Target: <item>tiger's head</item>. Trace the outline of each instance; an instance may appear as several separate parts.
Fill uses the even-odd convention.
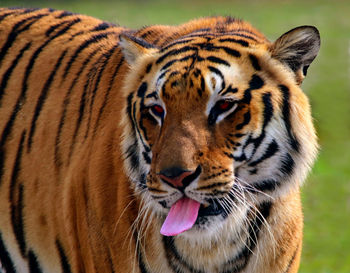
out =
[[[286,192],[299,187],[315,158],[317,144],[308,101],[300,87],[308,67],[318,53],[320,44],[319,33],[314,27],[306,26],[293,29],[272,43],[246,23],[240,22],[241,29],[250,29],[245,32],[227,27],[226,31],[211,29],[189,32],[158,47],[130,34],[121,35],[120,42],[124,56],[130,67],[124,86],[126,105],[122,124],[124,135],[122,144],[127,172],[134,184],[136,190],[150,209],[163,217],[168,216],[170,225],[187,225],[195,231],[214,230],[231,215],[238,221],[243,207],[271,198],[277,198]],[[176,235],[184,230],[171,231],[166,230],[165,235]]]

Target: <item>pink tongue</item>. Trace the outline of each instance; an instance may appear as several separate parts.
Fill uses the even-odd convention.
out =
[[[169,212],[164,222],[160,231],[161,234],[167,236],[173,236],[181,233],[191,228],[194,224],[197,218],[199,209],[200,207],[200,203],[187,197],[184,197],[179,200],[171,207]]]

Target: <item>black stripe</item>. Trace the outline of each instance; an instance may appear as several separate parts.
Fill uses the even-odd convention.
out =
[[[225,90],[223,90],[218,93],[222,96],[223,96],[229,93],[233,93],[233,94],[238,92],[238,89],[236,88],[232,88],[232,85],[231,85]],[[220,93],[223,92],[222,94]]]
[[[212,72],[216,74],[221,77],[221,78],[224,82],[224,77],[220,70],[219,70],[216,68],[212,66],[208,66],[208,69]]]
[[[5,93],[6,88],[9,80],[13,71],[16,67],[18,63],[23,56],[24,53],[30,48],[31,44],[31,42],[28,42],[20,51],[16,57],[12,62],[12,63],[8,69],[7,69],[2,78],[2,80],[0,86],[0,107],[2,98]]]
[[[247,188],[247,190],[252,192],[256,192],[263,191],[261,192],[274,191],[280,184],[280,182],[274,179],[266,179],[268,180],[264,180],[252,183],[251,186],[252,187]]]
[[[199,74],[201,84],[200,87],[201,85],[200,89],[197,89],[197,91],[200,97],[202,96],[202,95],[205,91],[205,81],[203,76],[200,71]]]
[[[68,259],[62,246],[59,240],[57,238],[56,240],[56,247],[58,251],[60,259],[61,266],[62,270],[63,273],[70,273],[72,272],[71,269]]]
[[[157,92],[156,91],[151,93],[147,95],[146,94],[146,98],[152,98],[152,97],[156,99],[160,98],[159,97]]]
[[[29,130],[29,135],[27,140],[27,144],[28,152],[30,152],[32,143],[32,139],[34,135],[36,128],[37,119],[38,119],[45,102],[48,96],[51,85],[58,70],[61,64],[63,59],[65,56],[67,52],[67,50],[65,50],[60,56],[58,60],[49,77],[45,83],[43,89],[42,89],[39,97],[36,104],[34,114],[32,118],[30,132]]]
[[[191,39],[187,39],[179,40],[170,44],[169,44],[161,49],[160,52],[162,53],[171,48],[172,47],[176,46],[177,45],[188,43],[194,40],[190,38]]]
[[[222,80],[220,91],[224,89],[225,89],[225,80],[223,74],[222,75],[221,71],[214,67],[210,66],[208,66],[208,69],[213,73],[217,74]]]
[[[92,83],[97,75],[95,73],[91,73],[95,68],[96,63],[95,63],[90,70],[88,74],[89,75],[87,80],[83,88],[82,87],[82,91],[80,99],[79,109],[78,113],[78,117],[76,121],[72,139],[70,147],[69,155],[68,159],[67,164],[68,165],[73,154],[74,149],[75,147],[76,141],[75,141],[78,135],[79,130],[82,123],[85,110],[86,102],[87,104],[87,99],[86,99],[88,91],[91,87]]]
[[[253,167],[259,164],[269,158],[273,156],[279,149],[279,147],[276,141],[274,140],[272,140],[271,144],[270,142],[266,150],[262,156],[258,159],[248,164],[251,167]]]
[[[199,187],[195,190],[207,190],[219,187],[226,186],[231,182],[216,182],[218,183],[214,183],[206,186]],[[216,177],[221,174],[219,173],[220,174],[213,175],[212,179],[213,178]],[[205,179],[210,179],[209,177]]]
[[[71,22],[63,29],[48,39],[39,47],[37,49],[33,54],[31,58],[29,63],[26,68],[25,75],[22,85],[22,93],[26,91],[27,89],[27,82],[32,69],[38,57],[45,47],[47,47],[50,42],[51,42],[58,37],[62,35],[72,27],[72,26],[78,22],[79,22],[79,20],[75,20]]]
[[[129,159],[130,159],[130,168],[133,170],[138,170],[138,169],[140,165],[140,161],[137,150],[137,141],[135,138],[135,141],[127,148],[126,153],[126,158]],[[134,136],[132,137],[137,137],[135,136]]]
[[[258,148],[264,139],[266,134],[265,132],[265,128],[272,118],[273,114],[273,106],[271,102],[271,93],[268,92],[263,95],[262,99],[264,104],[264,108],[263,117],[264,119],[262,128],[260,136],[259,135],[256,139],[250,136],[244,147],[244,148],[248,146],[249,144],[253,143],[254,145],[254,149],[250,157],[251,159],[254,156]]]
[[[140,129],[138,126],[139,125],[137,121],[136,110],[136,102],[133,103],[133,108],[132,115],[133,121],[135,125],[136,131],[142,143],[143,147],[144,148],[146,152],[150,152],[150,148],[148,147],[144,141],[144,137],[143,139],[142,135],[140,131]],[[147,135],[145,135],[145,136],[147,140]],[[141,128],[142,131],[144,129],[142,128]],[[143,131],[144,133],[146,132],[144,131]]]
[[[134,36],[128,35],[127,37],[131,40],[136,43],[142,47],[147,48],[155,48],[155,46],[142,39],[138,38]],[[122,33],[119,37],[123,35]]]
[[[10,186],[9,199],[11,206],[11,222],[14,233],[22,255],[24,258],[26,255],[26,244],[24,231],[23,214],[23,186],[19,181],[19,173],[21,169],[21,164],[23,152],[24,141],[26,133],[27,132],[23,131],[17,150],[17,152],[14,164],[12,171]]]
[[[54,35],[53,35],[49,41],[54,39],[64,34],[69,30],[70,30],[70,28],[81,21],[81,19],[79,18],[75,18],[74,20],[70,21],[69,22],[66,27],[65,27],[59,31]]]
[[[166,73],[170,72],[168,71],[170,70],[167,70],[163,71],[159,77],[157,79],[157,85],[158,83],[161,79],[165,77]],[[174,62],[177,60],[172,61]]]
[[[226,61],[220,58],[214,56],[210,56],[206,58],[208,60],[215,63],[224,65],[230,67],[230,64]]]
[[[70,147],[69,160],[70,160],[74,150],[76,142],[76,138],[80,129],[83,118],[85,111],[87,100],[87,95],[93,90],[92,96],[90,104],[90,111],[87,111],[89,115],[87,123],[87,129],[84,135],[84,139],[86,139],[89,130],[92,112],[92,109],[99,82],[103,74],[103,72],[108,62],[110,55],[114,52],[118,45],[116,45],[107,52],[105,53],[93,64],[91,68],[87,74],[88,75],[88,79],[84,85],[80,100],[79,114],[76,122],[72,140]],[[98,65],[103,61],[102,67],[99,67],[99,74],[95,74],[97,73]],[[95,86],[94,90],[91,87],[93,82],[96,77]]]
[[[236,32],[229,32],[230,36],[231,35],[237,36],[249,39],[255,42],[257,42],[257,39],[250,35],[240,33]],[[252,33],[251,33],[249,34],[254,34]]]
[[[17,102],[13,111],[11,115],[4,128],[0,141],[0,175],[2,176],[4,172],[4,164],[6,157],[5,158],[5,153],[4,146],[5,148],[5,143],[8,137],[11,133],[13,124],[14,124],[15,119],[16,115],[20,109],[21,103],[20,105],[19,100],[17,100]]]
[[[56,24],[50,26],[45,33],[45,34],[48,38],[56,29],[65,24],[71,22],[69,21],[62,21],[64,22],[60,22]]]
[[[136,242],[136,252],[138,261],[138,265],[141,273],[150,273],[146,268],[146,266],[143,260],[142,249],[141,244],[140,246],[139,238],[138,240],[139,235],[137,235],[137,231],[136,229],[133,235]]]
[[[139,88],[137,92],[137,96],[141,98],[143,98],[147,90],[147,84],[146,82],[142,82],[142,83]]]
[[[55,139],[55,163],[58,168],[61,164],[62,164],[60,155],[59,154],[59,143],[60,143],[63,126],[66,118],[67,109],[70,102],[70,100],[73,89],[77,82],[81,74],[86,66],[91,60],[100,50],[99,47],[89,54],[89,55],[84,61],[81,66],[80,69],[73,80],[65,96],[63,101],[62,112]]]
[[[290,105],[289,101],[290,97],[290,92],[288,88],[284,85],[279,85],[279,87],[282,93],[283,97],[283,102],[282,111],[283,117],[287,131],[289,138],[289,142],[292,148],[297,152],[299,152],[300,148],[300,144],[299,142],[292,131],[292,127],[290,117]]]
[[[26,18],[16,23],[7,37],[7,39],[0,51],[0,66],[5,56],[9,51],[9,49],[16,40],[17,36],[21,33],[29,29],[31,25],[33,25],[39,19],[48,15],[42,14]],[[26,22],[30,21],[28,24],[24,25]]]
[[[288,273],[289,272],[291,267],[297,256],[298,251],[300,246],[300,244],[298,244],[291,258],[288,263],[286,270],[285,269],[284,273]]]
[[[69,16],[77,15],[78,14],[74,13],[68,11],[64,11],[59,15],[55,17],[59,19],[62,18]]]
[[[2,134],[2,137],[0,143],[0,147],[3,146],[7,138],[10,134],[18,112],[21,110],[26,99],[27,85],[27,81],[28,79],[33,66],[34,66],[35,61],[42,50],[50,42],[57,37],[62,34],[62,31],[61,31],[48,40],[34,52],[26,68],[24,77],[22,83],[22,88],[21,93],[18,98],[15,105],[11,115],[8,121]],[[66,28],[66,29],[70,27],[77,22],[71,22]]]
[[[284,175],[288,175],[287,176],[292,174],[295,164],[295,163],[292,157],[289,153],[287,153],[282,157],[281,161],[281,165],[280,170]]]
[[[219,39],[219,42],[230,42],[239,44],[243,46],[244,47],[249,47],[249,43],[246,41],[241,39],[227,38],[226,38]]]
[[[179,59],[174,59],[165,64],[160,70],[160,71],[165,70],[165,73],[169,71],[164,69],[166,69],[172,65],[172,64],[177,63],[183,62],[189,60],[189,59],[193,59],[191,66],[193,69],[193,65],[195,61],[196,61],[200,62],[204,60],[204,59],[196,54],[192,54]],[[177,71],[175,71],[171,73],[173,74],[174,73],[180,73]],[[159,77],[160,79],[161,77],[161,76]],[[164,76],[163,74],[161,75]]]
[[[5,9],[14,10],[16,11],[16,14],[24,14],[29,13],[40,10],[40,8],[28,8],[18,7],[14,6],[16,7],[10,7]]]
[[[271,93],[267,92],[269,93],[265,93],[262,98],[263,99],[264,107],[264,111],[263,115],[264,119],[263,125],[263,129],[265,129],[265,128],[270,121],[272,119],[274,110],[273,109],[273,105],[271,101]]]
[[[103,64],[99,71],[94,87],[91,93],[92,93],[90,102],[89,111],[88,110],[89,115],[88,120],[86,132],[84,138],[85,140],[87,137],[88,133],[90,129],[90,125],[93,112],[93,107],[99,84],[104,73],[105,69],[109,62],[108,62],[113,53],[115,52],[118,46],[119,45],[116,45],[113,47],[107,52],[103,54],[101,60],[97,60],[101,62],[103,58]]]
[[[136,170],[138,169],[140,165],[140,161],[137,150],[137,145],[138,147],[136,136],[136,130],[132,115],[132,105],[133,93],[132,93],[128,96],[127,101],[127,107],[126,109],[129,120],[132,125],[132,130],[133,128],[132,135],[128,137],[134,138],[134,142],[128,148],[126,152],[127,158],[130,158],[130,166],[132,170]]]
[[[39,264],[37,257],[31,249],[28,253],[28,260],[29,272],[32,273],[42,273],[42,271]]]
[[[241,55],[242,54],[238,51],[227,47],[217,47],[220,49],[224,50],[227,54],[232,56],[235,57],[240,57]]]
[[[150,71],[152,67],[152,63],[149,63],[146,68],[145,74],[148,74]]]
[[[113,27],[113,25],[109,23],[105,22],[103,22],[101,23],[93,29],[91,30],[94,31],[100,31],[105,30],[111,27]]]
[[[226,52],[226,54],[227,54],[233,57],[237,58],[241,56],[241,53],[238,51],[234,49],[224,46],[215,46],[214,44],[210,43],[199,43],[194,45],[198,46],[203,50],[216,52],[222,50]]]
[[[251,98],[251,91],[254,90],[262,88],[264,86],[264,82],[262,78],[256,74],[253,74],[251,79],[249,83],[249,88],[245,90],[243,98],[241,101],[243,103],[250,104]]]
[[[264,86],[264,82],[262,78],[259,76],[255,74],[252,77],[251,81],[249,82],[249,86],[250,90],[254,90],[262,88]]]
[[[251,216],[251,218],[247,225],[248,229],[248,237],[241,251],[234,257],[226,262],[223,266],[221,273],[236,273],[240,272],[246,268],[257,244],[264,220],[268,221],[267,220],[270,214],[272,203],[270,202],[264,202],[259,205],[257,209],[259,212],[252,211],[248,213],[247,218]]]
[[[249,54],[249,57],[253,67],[254,67],[255,70],[260,71],[261,69],[259,62],[256,56],[252,54]]]
[[[15,271],[15,267],[7,250],[5,246],[4,242],[2,238],[2,234],[0,232],[0,263],[5,270],[5,273],[16,273]],[[0,268],[1,270],[1,266]]]
[[[10,11],[10,12],[3,14],[0,15],[0,22],[4,20],[7,16],[9,16],[13,14],[16,14],[16,11],[6,10],[4,11]]]
[[[144,39],[148,36],[152,34],[153,34],[153,30],[151,29],[152,30],[148,30],[140,36],[143,40]],[[139,35],[141,32],[142,31],[146,30],[145,29],[141,29],[137,34]]]
[[[94,136],[97,131],[98,126],[99,126],[100,119],[105,108],[106,107],[110,92],[112,88],[113,84],[114,81],[117,76],[117,72],[118,73],[121,66],[124,62],[124,58],[122,56],[111,78],[109,83],[108,88],[104,97],[104,99],[101,107],[98,114],[94,128]]]
[[[158,64],[160,63],[170,56],[177,55],[178,55],[184,52],[191,51],[196,51],[197,49],[197,47],[190,46],[186,46],[178,49],[171,50],[163,55],[157,59],[156,64]]]
[[[5,156],[5,151],[3,146],[0,146],[0,187],[2,183],[2,177],[4,173]]]
[[[175,245],[175,241],[174,237],[163,236],[163,243],[167,260],[169,265],[174,272],[179,273],[184,272],[181,268],[185,269],[185,272],[190,271],[188,272],[195,273],[204,273],[203,271],[197,270],[192,267],[188,262],[184,260],[185,257],[179,253]]]
[[[72,65],[82,51],[86,48],[93,44],[97,43],[101,40],[107,38],[109,34],[116,34],[112,32],[107,32],[105,33],[101,33],[94,35],[89,39],[85,41],[79,46],[71,57],[66,66],[64,72],[62,79],[64,81],[67,76],[70,69]]]
[[[160,70],[161,71],[165,70],[164,71],[159,77],[158,80],[165,76],[165,74],[169,71],[167,70],[166,69],[176,62],[180,61],[177,59],[173,59],[175,60],[172,60],[166,63]]]
[[[240,124],[236,125],[236,130],[240,130],[249,123],[251,119],[251,115],[249,109],[243,116],[243,120]]]

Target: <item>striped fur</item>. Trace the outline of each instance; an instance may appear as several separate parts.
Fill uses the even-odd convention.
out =
[[[310,64],[316,56],[319,48],[319,35],[314,27],[299,27],[288,32],[272,43],[246,22],[227,17],[215,17],[199,19],[177,26],[151,26],[134,31],[86,16],[48,9],[3,9],[0,13],[0,268],[5,273],[20,272],[138,272],[142,273],[171,272],[187,273],[226,272],[297,272],[302,245],[302,217],[299,188],[316,156],[317,144],[308,101],[300,87]],[[159,230],[169,209],[184,194],[202,204],[195,224],[190,230],[173,237],[161,236]],[[193,172],[179,189],[160,179],[159,172],[179,168]]]

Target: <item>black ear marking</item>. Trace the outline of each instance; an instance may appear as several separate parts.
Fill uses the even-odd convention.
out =
[[[309,66],[318,54],[320,47],[320,36],[319,32],[316,27],[310,26],[301,26],[291,30],[284,34],[273,43],[270,49],[271,55],[273,58],[277,59],[288,66],[296,74],[299,84],[307,74],[307,70]]]

